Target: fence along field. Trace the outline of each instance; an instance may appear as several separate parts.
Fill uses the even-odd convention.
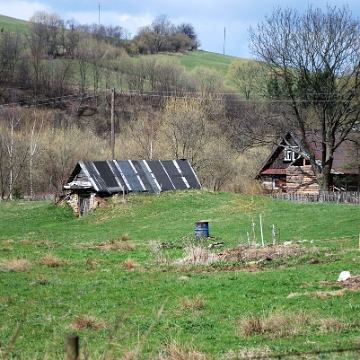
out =
[[[336,203],[347,204],[355,204],[360,205],[360,201],[359,192],[349,192],[343,191],[339,192],[327,191],[323,191],[319,194],[314,194],[292,193],[275,193],[265,195],[271,198],[283,200],[288,200],[304,202]]]
[[[183,358],[206,359],[232,359],[253,356],[281,358],[291,354],[322,352],[342,353],[347,349],[358,349],[357,287],[349,288],[350,283],[339,284],[335,281],[342,270],[350,270],[354,284],[358,276],[359,207],[336,204],[300,203],[201,190],[147,195],[127,196],[125,200],[115,198],[104,207],[79,219],[75,218],[70,209],[48,202],[1,202],[0,232],[0,317],[6,320],[0,324],[0,358],[63,358],[65,338],[69,333],[80,336],[79,351],[82,359],[123,358],[160,359],[175,359],[176,350]],[[201,263],[181,261],[191,249],[201,249],[202,253],[212,254],[221,260]],[[209,219],[209,239],[194,239],[194,223],[201,219]],[[261,214],[265,246],[247,247],[247,231],[252,235],[252,222],[256,223],[256,240],[262,246],[258,221]],[[277,248],[272,246],[271,229],[273,225],[281,230],[281,248],[288,253],[276,256]],[[240,248],[242,257],[230,261],[222,260],[220,254],[229,255]],[[248,256],[256,251],[269,253],[259,261]],[[208,250],[209,244],[224,242],[223,247]],[[354,350],[346,353],[348,359],[358,354]],[[21,321],[21,326],[12,344],[12,337]]]

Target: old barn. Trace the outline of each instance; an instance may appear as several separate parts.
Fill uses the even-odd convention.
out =
[[[139,193],[142,192],[157,193],[165,191],[193,189],[200,189],[201,185],[198,178],[188,160],[182,159],[180,160],[122,160],[100,161],[79,161],[75,167],[64,187],[67,194],[66,198],[74,210],[77,216],[81,216],[88,211],[97,207],[102,199],[106,198],[115,194]]]

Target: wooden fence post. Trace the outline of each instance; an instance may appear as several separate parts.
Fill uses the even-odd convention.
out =
[[[272,245],[275,246],[276,244],[276,240],[275,227],[273,223],[272,228],[272,232],[271,230],[272,238]]]
[[[65,360],[78,360],[79,354],[79,336],[75,335],[69,335],[66,337],[65,352]]]
[[[264,242],[263,229],[262,220],[262,216],[260,213],[259,215],[260,229],[261,233],[262,247],[264,247]]]
[[[281,245],[280,229],[279,227],[278,230],[278,245]]]

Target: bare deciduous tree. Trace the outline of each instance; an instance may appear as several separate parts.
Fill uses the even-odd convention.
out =
[[[57,13],[48,13],[44,11],[37,11],[30,19],[30,25],[31,29],[36,36],[40,41],[45,50],[46,54],[51,56],[55,56],[59,54],[60,50],[59,46],[61,42],[60,35],[60,30],[65,27],[64,22]]]
[[[34,180],[35,160],[35,156],[37,151],[40,133],[41,130],[43,126],[44,117],[40,115],[41,117],[41,122],[40,120],[38,124],[38,119],[36,109],[34,111],[34,121],[31,130],[30,134],[29,157],[29,176],[30,194],[31,198],[34,198],[35,194],[34,187]]]
[[[303,155],[307,157],[317,178],[320,189],[327,190],[331,184],[331,170],[335,151],[347,137],[359,120],[360,110],[359,92],[360,88],[360,23],[358,19],[353,18],[352,14],[347,6],[340,8],[328,6],[325,12],[310,6],[304,14],[300,14],[296,11],[289,8],[285,9],[276,9],[265,21],[254,28],[250,28],[250,47],[255,57],[266,65],[268,72],[272,79],[276,78],[277,85],[276,101],[284,105],[280,110],[289,109],[281,114],[286,121],[276,123],[282,125],[282,131],[299,131],[305,152]],[[322,154],[319,164],[306,136],[308,131],[318,131],[321,136]],[[268,96],[274,98],[274,92]]]
[[[2,109],[1,116],[6,119],[6,125],[1,133],[2,143],[6,149],[8,174],[8,195],[11,201],[13,197],[13,192],[18,179],[22,174],[28,154],[28,147],[25,145],[21,136],[17,131],[20,125],[22,119],[21,114],[17,109]]]
[[[264,79],[262,75],[262,71],[263,67],[255,61],[245,61],[242,59],[236,59],[230,64],[228,72],[227,77],[230,81],[234,83],[239,92],[243,94],[246,100],[254,99],[258,97],[263,93],[263,87]]]
[[[4,32],[0,38],[0,82],[1,86],[0,93],[4,92],[8,86],[14,84],[15,80],[15,74],[17,65],[20,60],[20,54],[21,50],[22,42],[20,35],[18,34],[13,35],[9,33]]]

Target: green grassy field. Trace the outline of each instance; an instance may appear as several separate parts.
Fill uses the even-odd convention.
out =
[[[29,22],[2,15],[0,15],[0,28],[5,32],[16,33],[18,32],[22,34],[27,32],[28,30],[27,23]]]
[[[226,76],[229,66],[232,61],[236,59],[235,57],[220,54],[209,52],[198,50],[200,51],[190,51],[184,54],[166,54],[152,55],[161,58],[174,58],[179,59],[180,63],[188,70],[191,70],[199,66],[215,70]]]
[[[284,202],[263,198],[202,190],[158,194],[129,195],[124,203],[120,197],[114,199],[105,206],[80,218],[75,218],[68,206],[57,206],[48,202],[0,202],[0,359],[63,358],[64,339],[67,334],[75,333],[80,336],[83,359],[87,353],[91,359],[238,359],[256,355],[265,357],[308,352],[336,351],[360,346],[360,322],[358,315],[360,299],[355,280],[359,274],[359,232],[360,206]],[[235,249],[243,249],[259,257],[214,261],[207,263],[195,261],[200,250],[205,256],[224,254]],[[209,221],[209,239],[194,239],[194,222],[204,219]],[[255,237],[261,245],[260,214],[262,218],[265,247],[247,249],[248,235],[253,242],[252,220],[255,224]],[[354,280],[353,287],[347,289],[335,281],[342,270],[350,271]],[[357,358],[358,353],[352,351],[322,354],[323,358]],[[293,242],[289,245],[271,246],[273,224],[276,229],[276,242]],[[209,243],[224,242],[222,247],[208,250]],[[20,327],[13,347],[11,339],[20,323]],[[281,249],[288,253],[276,256]],[[263,251],[271,251],[264,258]]]

